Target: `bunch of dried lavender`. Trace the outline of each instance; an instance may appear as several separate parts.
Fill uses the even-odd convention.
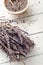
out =
[[[26,33],[22,31],[19,27],[15,26],[7,25],[2,25],[4,26],[0,26],[0,44],[5,52],[9,55],[10,59],[12,60],[16,59],[17,61],[19,59],[20,61],[20,56],[26,57],[26,56],[28,53],[31,47],[34,47],[34,42],[31,40],[30,39],[26,34],[25,36]]]

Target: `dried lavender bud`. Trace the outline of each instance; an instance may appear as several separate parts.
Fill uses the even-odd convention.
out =
[[[27,5],[27,0],[6,0],[5,3],[7,9],[14,12],[20,11],[24,9]]]

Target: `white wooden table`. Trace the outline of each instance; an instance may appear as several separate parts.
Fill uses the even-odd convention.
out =
[[[36,45],[35,46],[33,50],[29,53],[29,57],[23,61],[25,64],[26,65],[43,65],[43,0],[30,0],[30,5],[26,12],[22,13],[24,14],[18,15],[13,15],[8,13],[5,8],[3,2],[4,0],[1,1],[1,0],[0,1],[0,22],[3,22],[5,19],[5,18],[8,19],[15,19],[15,22],[12,22],[12,25],[16,25],[20,27],[22,29],[26,31],[30,34],[32,34],[30,36],[34,41]],[[11,62],[10,64],[9,59],[5,53],[1,50],[0,51],[0,65],[25,65],[21,62]],[[23,22],[24,19],[25,21],[25,23],[21,23]],[[2,20],[3,18],[3,21]],[[17,21],[17,22],[16,23],[16,21]]]

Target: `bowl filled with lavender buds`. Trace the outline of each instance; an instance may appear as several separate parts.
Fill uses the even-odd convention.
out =
[[[27,9],[29,5],[29,0],[4,0],[4,5],[7,11],[12,14],[20,14],[27,10]]]

